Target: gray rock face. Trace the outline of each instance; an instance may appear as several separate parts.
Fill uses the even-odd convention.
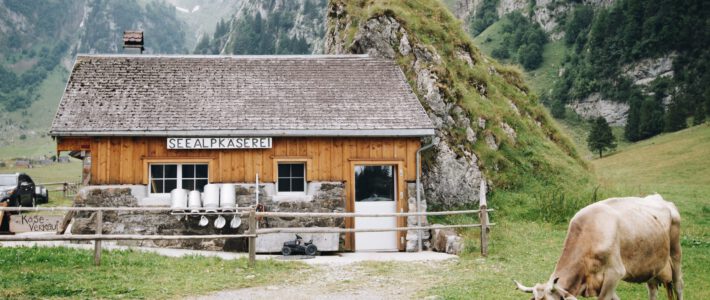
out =
[[[312,45],[312,54],[318,54],[323,53],[323,30],[325,30],[325,18],[323,10],[317,9],[318,15],[316,18],[309,18],[305,10],[307,0],[273,0],[271,1],[241,1],[235,4],[233,15],[238,18],[243,14],[254,16],[257,12],[261,14],[262,18],[267,19],[275,16],[275,12],[280,12],[286,10],[293,14],[291,20],[294,26],[284,33],[290,38],[303,38],[308,45]],[[310,5],[321,6],[318,1],[310,1]],[[227,49],[223,47],[221,53],[225,53]]]
[[[633,81],[635,85],[646,86],[650,84],[654,79],[661,77],[673,77],[674,73],[673,68],[673,62],[677,55],[678,54],[673,53],[657,58],[644,59],[624,67],[624,75]]]
[[[629,105],[626,103],[617,102],[605,99],[599,93],[595,93],[579,101],[576,101],[567,105],[569,107],[573,109],[576,113],[585,118],[589,119],[599,117],[604,117],[609,124],[615,126],[622,126],[626,124],[627,118],[627,113],[629,109]]]
[[[638,85],[645,94],[650,95],[649,86],[656,78],[674,77],[673,62],[677,54],[671,53],[658,58],[654,58],[644,59],[627,65],[622,68],[624,75],[632,81],[634,85]],[[594,93],[586,97],[566,105],[585,118],[593,118],[601,116],[605,118],[609,124],[617,126],[622,126],[626,124],[629,104],[603,99],[600,93]],[[668,105],[671,101],[673,97],[669,96],[664,99],[664,104]]]
[[[565,33],[560,30],[560,16],[564,16],[568,12],[571,7],[569,3],[564,1],[546,0],[537,0],[533,7],[532,19],[540,25],[544,31],[548,33],[553,40],[557,40],[563,37]],[[462,20],[468,20],[480,8],[483,2],[482,0],[457,0],[454,5],[453,12],[456,17]],[[497,12],[498,16],[502,17],[514,11],[518,11],[526,15],[529,8],[530,1],[526,0],[500,0],[498,3]],[[614,0],[584,0],[583,3],[587,5],[606,7],[612,4]]]
[[[413,40],[404,27],[394,18],[387,16],[372,18],[360,25],[351,44],[346,44],[344,31],[351,26],[350,22],[340,22],[347,19],[347,13],[339,3],[331,3],[329,10],[329,29],[326,35],[325,52],[329,54],[362,54],[393,59],[399,56],[410,56],[412,64],[402,68],[412,70],[416,75],[414,88],[417,93],[430,118],[436,127],[435,146],[433,150],[434,154],[429,169],[424,168],[422,181],[426,198],[429,204],[448,206],[476,203],[478,199],[478,188],[483,176],[477,164],[478,159],[475,154],[465,150],[463,146],[453,141],[448,132],[455,130],[464,130],[468,142],[475,142],[477,129],[472,125],[471,118],[467,112],[456,104],[449,101],[439,87],[445,85],[434,70],[442,64],[441,56],[434,50]],[[465,49],[457,49],[456,55],[468,65],[474,66],[473,56]],[[481,85],[478,89],[483,96],[486,92],[486,87]]]
[[[454,4],[453,13],[458,19],[463,20],[468,20],[471,15],[475,13],[478,7],[482,4],[483,0],[459,0]],[[463,27],[468,31],[468,26]]]

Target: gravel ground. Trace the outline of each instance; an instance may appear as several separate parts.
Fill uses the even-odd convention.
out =
[[[440,272],[444,272],[449,265],[455,263],[455,259],[445,261],[411,262],[364,262],[345,265],[317,265],[294,276],[299,277],[281,284],[235,290],[229,290],[187,299],[213,300],[222,299],[344,299],[420,299],[426,297],[421,293],[441,281]]]

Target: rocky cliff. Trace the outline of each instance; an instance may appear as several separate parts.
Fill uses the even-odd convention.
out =
[[[566,14],[578,1],[535,0],[537,1],[521,0],[497,0],[496,12],[500,18],[512,12],[518,11],[530,16],[536,22],[550,35],[553,40],[563,38],[564,34],[559,25],[563,22]],[[454,13],[459,19],[466,20],[475,14],[484,1],[496,1],[494,0],[457,0],[455,7]],[[607,7],[613,4],[614,0],[582,0],[581,4],[599,7]]]
[[[525,185],[527,172],[541,172],[541,177],[554,176],[582,167],[574,150],[553,126],[543,109],[529,93],[528,87],[524,84],[519,71],[502,66],[484,56],[476,49],[450,13],[437,1],[417,1],[417,3],[393,4],[386,1],[371,1],[367,4],[359,4],[354,1],[333,0],[328,7],[328,26],[325,38],[325,52],[329,54],[365,54],[397,60],[437,129],[435,138],[426,141],[435,144],[434,150],[424,153],[424,173],[423,182],[427,201],[435,206],[448,207],[472,205],[478,201],[478,190],[481,180],[487,180],[494,188],[514,189]],[[547,161],[544,157],[551,154],[560,156],[561,161]]]
[[[325,29],[325,18],[326,0],[276,0],[272,1],[244,1],[236,3],[231,16],[227,17],[224,24],[219,24],[210,39],[208,31],[203,34],[195,49],[194,53],[213,54],[289,54],[322,53],[323,38]],[[244,44],[253,44],[252,49]]]

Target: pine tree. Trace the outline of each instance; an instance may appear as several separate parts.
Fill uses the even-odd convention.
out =
[[[589,135],[587,139],[587,143],[590,150],[594,152],[598,152],[601,159],[603,151],[615,149],[617,145],[611,129],[609,125],[603,117],[599,117],[592,121],[592,127]]]

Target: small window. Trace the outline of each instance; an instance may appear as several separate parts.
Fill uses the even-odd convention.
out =
[[[205,186],[208,182],[208,164],[150,164],[149,189],[151,194],[166,194],[177,188],[203,191]]]
[[[208,182],[208,168],[206,164],[184,164],[181,166],[182,170],[182,186],[181,188],[189,190],[198,190],[203,193],[204,187]]]
[[[305,163],[282,163],[278,165],[278,192],[305,192]]]

